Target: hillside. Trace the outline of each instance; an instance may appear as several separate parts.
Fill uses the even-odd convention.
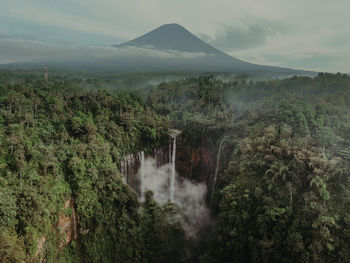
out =
[[[82,83],[81,79],[70,80],[63,76],[47,83],[37,79],[36,75],[28,75],[23,79],[9,73],[0,76],[0,262],[174,262],[306,262],[349,262],[350,226],[350,185],[349,178],[350,160],[349,77],[345,75],[320,74],[317,78],[296,77],[283,80],[264,82],[247,82],[239,78],[232,82],[223,82],[211,76],[202,76],[164,83],[138,92],[146,99],[141,98],[134,92],[119,92],[113,95],[104,91],[90,91],[77,87]],[[173,134],[168,127],[175,127],[182,132]],[[174,199],[166,193],[173,188]],[[173,185],[169,179],[170,175],[176,177]]]

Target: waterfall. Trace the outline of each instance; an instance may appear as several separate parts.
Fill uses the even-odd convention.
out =
[[[126,155],[120,162],[120,171],[123,176],[123,179],[124,183],[128,184],[128,169],[129,171],[128,167],[130,166],[130,160],[129,155]]]
[[[141,151],[139,155],[140,165],[140,170],[139,168],[140,176],[140,192],[141,200],[145,199],[144,198],[145,186],[145,155],[143,151]]]
[[[176,169],[176,141],[177,137],[180,133],[180,131],[176,130],[171,130],[171,132],[170,136],[172,137],[173,142],[172,149],[169,145],[169,160],[171,160],[170,165],[170,185],[169,189],[170,195],[170,201],[173,202],[174,202],[175,187]],[[171,155],[171,159],[170,157]]]
[[[125,181],[138,195],[140,201],[144,202],[144,195],[146,191],[150,190],[154,193],[153,198],[159,203],[164,204],[170,201],[180,207],[187,219],[182,222],[186,230],[187,235],[191,236],[195,236],[201,225],[205,224],[209,214],[204,197],[207,191],[207,186],[205,182],[200,183],[192,181],[184,177],[178,176],[176,172],[176,158],[177,144],[179,140],[178,136],[180,132],[175,130],[171,130],[169,136],[169,145],[154,150],[153,153],[146,156],[144,152],[141,151],[135,154],[129,154],[120,159],[120,172],[124,175]]]
[[[154,150],[154,158],[152,158],[155,162],[155,167],[150,167],[149,163],[146,164],[145,152],[141,151],[135,154],[128,154],[120,159],[120,171],[123,175],[124,183],[128,184],[139,196],[143,201],[145,190],[154,190],[157,192],[164,192],[163,187],[167,188],[167,199],[174,202],[176,178],[176,140],[181,131],[176,130],[170,130],[170,134],[171,140],[168,147],[164,147]],[[156,190],[150,185],[148,186],[145,182],[150,179],[150,173],[154,173],[158,169],[163,172],[161,173],[167,176],[167,182],[165,186],[160,186],[160,188]],[[166,173],[164,173],[164,169],[168,169]],[[156,182],[152,182],[152,184],[156,184]],[[158,181],[161,179],[157,177]]]
[[[206,197],[205,197],[208,203],[212,202],[211,201],[212,195],[215,190],[216,186],[217,179],[219,168],[220,163],[220,159],[221,151],[224,139],[221,139],[220,144],[219,142],[219,147],[216,158],[216,163],[215,170],[213,175],[210,179],[208,185],[207,194],[206,192]]]
[[[144,194],[144,189],[143,185],[144,181],[144,171],[143,166],[145,158],[144,152],[142,151],[139,152],[135,154],[129,154],[125,155],[121,160],[120,158],[120,172],[123,176],[123,179],[124,183],[128,184],[135,192],[142,196],[143,192]]]
[[[218,151],[216,161],[216,167],[213,179],[212,188],[214,190],[216,186],[217,177],[219,169],[220,159],[221,150],[223,143],[224,140],[221,140],[220,142]]]

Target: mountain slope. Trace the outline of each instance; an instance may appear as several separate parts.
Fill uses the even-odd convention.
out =
[[[224,54],[220,51],[196,37],[185,28],[178,24],[165,24],[148,33],[128,42],[124,43],[120,45],[114,45],[114,47],[125,47],[129,46],[142,47],[151,47],[155,49],[164,50],[175,50],[183,52],[196,52],[194,53],[202,52],[208,54]]]
[[[304,72],[286,68],[258,65],[242,61],[231,56],[217,49],[201,40],[179,24],[165,24],[137,38],[125,43],[112,46],[119,49],[134,48],[138,48],[168,52],[177,52],[186,53],[187,55],[194,54],[199,55],[189,59],[185,59],[176,57],[165,61],[160,61],[156,58],[149,58],[148,62],[145,66],[142,61],[135,61],[134,65],[128,65],[131,67],[139,67],[138,62],[149,69],[154,69],[163,70],[161,69],[178,70],[211,71],[215,72],[222,71],[227,72],[244,73],[255,72],[260,73],[264,72],[273,73],[283,73],[298,74]]]
[[[47,63],[50,68],[56,68],[97,71],[132,72],[151,72],[155,71],[159,72],[170,71],[203,72],[228,72],[233,73],[264,74],[276,77],[282,77],[290,75],[309,75],[313,72],[308,72],[278,67],[258,65],[242,61],[231,56],[213,47],[195,36],[182,26],[177,24],[165,24],[135,39],[122,44],[105,47],[94,47],[77,48],[70,50],[65,49],[59,50],[53,49],[44,56],[40,54],[35,58],[26,61],[0,66],[1,67],[37,67]]]

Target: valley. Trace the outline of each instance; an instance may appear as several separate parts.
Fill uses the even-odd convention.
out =
[[[1,204],[0,208],[1,234],[0,258],[2,262],[153,262],[251,262],[286,260],[312,262],[322,260],[347,262],[349,249],[349,165],[349,77],[341,74],[319,74],[316,78],[298,77],[281,80],[249,82],[241,78],[226,82],[209,75],[165,82],[147,89],[106,91],[80,87],[83,82],[53,75],[48,82],[38,79],[30,73],[10,75],[11,71],[1,76],[0,92],[1,104]]]
[[[266,0],[234,1],[182,0],[84,1],[0,0],[0,263],[350,263],[350,74],[350,54],[349,1],[284,1]]]

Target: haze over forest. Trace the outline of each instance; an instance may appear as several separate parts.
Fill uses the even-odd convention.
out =
[[[0,2],[0,262],[8,263],[80,263],[84,262],[157,263],[274,263],[350,263],[350,75],[350,35],[348,12],[350,4],[344,0],[334,2],[319,0],[285,2],[274,0],[220,1],[194,0],[189,1],[133,0],[124,2],[108,0],[6,1]]]

